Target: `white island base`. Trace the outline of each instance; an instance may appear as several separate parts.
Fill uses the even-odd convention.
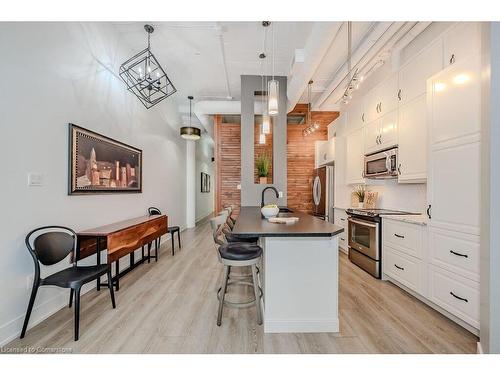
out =
[[[338,236],[332,237],[260,237],[260,243],[264,251],[263,269],[261,275],[264,292],[264,333],[304,332],[339,332],[338,305]]]

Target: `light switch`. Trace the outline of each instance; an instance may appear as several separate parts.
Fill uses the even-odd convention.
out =
[[[237,190],[241,190],[241,184],[238,184],[237,186]]]
[[[283,193],[284,192],[280,191],[278,193],[279,198],[283,198]]]
[[[44,180],[43,176],[44,177],[42,173],[37,173],[32,172],[28,173],[28,186],[43,186]]]

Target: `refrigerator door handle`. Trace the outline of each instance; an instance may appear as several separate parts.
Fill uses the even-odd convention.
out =
[[[313,183],[313,199],[315,206],[318,206],[320,202],[321,192],[321,182],[319,177],[317,176],[316,176]]]

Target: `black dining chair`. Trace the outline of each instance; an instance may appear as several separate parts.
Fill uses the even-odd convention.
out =
[[[72,307],[73,293],[75,296],[75,303],[74,340],[78,341],[79,335],[80,293],[83,285],[95,280],[107,273],[108,283],[108,287],[110,291],[112,306],[116,307],[112,283],[111,270],[108,264],[92,266],[77,266],[76,245],[77,239],[76,234],[72,229],[61,226],[45,226],[32,230],[26,237],[25,242],[28,250],[33,259],[35,267],[35,272],[32,290],[20,338],[24,338],[37,293],[40,286],[48,285],[71,289],[69,307]],[[40,278],[40,264],[47,266],[55,265],[67,257],[71,252],[72,256],[71,260],[72,266],[52,274],[44,278]]]
[[[175,254],[175,249],[174,234],[177,233],[179,249],[181,247],[180,230],[180,226],[170,226],[167,228],[167,232],[171,235],[172,249],[172,256],[176,255]],[[149,215],[161,215],[161,211],[158,208],[154,207],[149,207],[148,210]],[[158,249],[160,246],[160,242],[161,238],[159,238],[158,241]]]

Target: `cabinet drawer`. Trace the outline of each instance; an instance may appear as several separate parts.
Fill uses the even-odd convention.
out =
[[[345,250],[349,249],[348,248],[347,237],[347,232],[345,231],[339,235],[339,247],[341,247]]]
[[[384,273],[403,284],[409,288],[417,292],[421,292],[422,270],[422,262],[416,258],[410,257],[402,253],[397,250],[384,245],[382,261]]]
[[[441,267],[449,270],[479,282],[479,238],[478,236],[449,231],[431,227],[429,233],[430,257],[432,263]]]
[[[444,309],[460,318],[474,327],[479,329],[479,299],[480,295],[479,288],[479,283],[462,277],[456,274],[432,265],[430,265],[429,299]]]
[[[347,228],[347,217],[348,217],[344,209],[334,209],[334,220],[335,224],[341,226],[345,228]]]
[[[384,232],[383,235],[382,242],[400,251],[420,259],[422,258],[422,235],[423,227],[419,225],[407,223],[399,221],[388,220],[384,220],[383,227]]]

